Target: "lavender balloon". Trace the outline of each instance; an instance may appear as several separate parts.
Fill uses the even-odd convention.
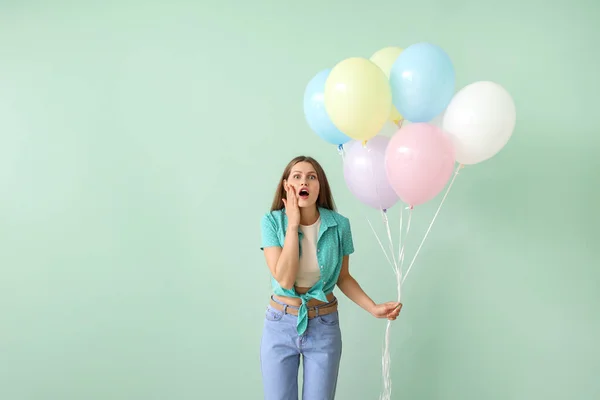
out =
[[[387,137],[378,135],[370,139],[364,147],[362,142],[352,141],[346,145],[347,152],[344,158],[344,179],[351,193],[361,202],[371,207],[378,209],[389,209],[398,202],[399,198],[388,182],[385,165],[385,159],[386,149],[390,139]]]

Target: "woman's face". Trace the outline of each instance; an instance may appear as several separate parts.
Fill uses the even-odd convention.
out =
[[[289,185],[294,188],[294,190],[298,197],[298,203],[299,207],[309,207],[315,204],[318,198],[320,188],[317,174],[311,163],[307,162],[299,162],[293,166],[287,180],[284,180],[284,189],[287,189]]]

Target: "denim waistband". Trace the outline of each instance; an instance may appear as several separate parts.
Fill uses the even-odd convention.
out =
[[[271,295],[271,300],[283,306],[284,308],[284,313],[286,313],[286,309],[289,308],[296,309],[294,310],[299,310],[300,307],[298,306],[289,305],[275,298],[274,295]],[[317,305],[318,306],[307,307],[307,310],[318,310],[319,308],[323,308],[331,305],[337,303],[337,299],[335,296],[330,302]]]

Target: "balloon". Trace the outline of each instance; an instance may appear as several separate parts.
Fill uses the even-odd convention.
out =
[[[390,114],[390,120],[394,122],[397,126],[401,123],[400,122],[404,120],[403,116],[397,111],[396,107],[392,105],[392,108]]]
[[[462,89],[454,96],[445,113],[443,121],[443,127],[453,142],[456,152],[456,160],[462,164],[477,164],[494,156],[505,146],[511,137],[516,123],[516,109],[511,95],[499,84],[487,81],[480,81],[468,85]]]
[[[305,89],[304,96],[304,113],[306,121],[312,130],[322,139],[331,144],[337,145],[344,144],[352,140],[340,131],[333,123],[327,114],[324,103],[324,97],[325,83],[332,69],[326,69],[321,71],[310,80]]]
[[[391,139],[387,147],[385,161],[388,180],[402,201],[412,206],[420,205],[434,198],[446,185],[452,174],[455,161],[454,149],[451,141],[440,128],[428,123],[414,123],[400,129]]]
[[[364,145],[360,142],[354,141],[347,145],[347,152],[344,158],[344,165],[343,169],[345,182],[351,193],[361,202],[371,207],[378,209],[388,209],[398,202],[399,198],[389,183],[387,179],[385,167],[385,156],[386,148],[390,140],[389,138],[378,134]]]
[[[389,117],[392,105],[391,92],[388,80],[382,70],[372,62],[364,58],[356,57],[343,60],[332,69],[325,86],[325,107],[333,123],[346,135],[356,140],[369,140],[379,132]]]
[[[390,46],[381,49],[376,52],[371,56],[370,60],[378,66],[385,74],[389,81],[391,69],[394,63],[400,54],[403,50],[402,48]],[[391,121],[398,125],[403,119],[402,115],[398,111],[392,103],[390,118]]]
[[[404,117],[413,122],[426,122],[430,121],[444,110],[451,100],[455,90],[455,70],[450,58],[440,47],[427,43],[418,43],[408,47],[399,55],[392,68],[390,75],[390,81],[393,97],[393,104]]]

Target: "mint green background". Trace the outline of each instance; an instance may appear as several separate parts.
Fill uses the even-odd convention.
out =
[[[0,394],[2,400],[121,400],[262,399],[258,350],[270,279],[259,248],[259,219],[268,208],[281,170],[290,157],[303,153],[315,156],[326,167],[340,211],[352,219],[356,249],[350,270],[376,302],[395,298],[394,278],[367,223],[367,217],[384,233],[378,214],[357,203],[344,185],[339,154],[308,130],[301,111],[304,86],[315,73],[349,56],[369,56],[381,47],[431,41],[445,48],[455,63],[459,87],[477,80],[494,80],[510,90],[518,109],[517,128],[507,147],[493,159],[462,171],[407,281],[404,295],[405,309],[392,330],[394,399],[531,400],[600,399],[600,289],[598,160],[598,57],[600,3],[593,1],[469,1],[231,1],[206,5],[191,1],[87,3],[6,1],[0,3]],[[344,353],[339,384],[339,399],[378,399],[381,386],[381,352],[385,321],[376,320],[342,297],[341,306]],[[408,250],[411,257],[440,200],[415,209]],[[396,239],[399,209],[389,211]]]

